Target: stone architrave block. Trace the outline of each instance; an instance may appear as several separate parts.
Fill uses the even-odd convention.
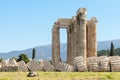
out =
[[[42,68],[39,62],[34,60],[31,60],[31,61],[27,63],[27,66],[30,70],[35,71],[42,71]]]

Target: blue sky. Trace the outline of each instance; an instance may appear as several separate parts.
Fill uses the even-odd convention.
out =
[[[21,50],[38,46],[44,45],[51,44],[52,40],[51,30],[54,23],[58,18],[70,18],[76,14],[77,9],[83,7],[87,8],[87,17],[88,21],[91,17],[95,16],[98,20],[97,29],[97,40],[100,41],[116,39],[120,39],[120,0],[0,0],[0,52],[6,52],[14,50]],[[66,42],[66,32],[65,30],[61,30],[61,42]]]

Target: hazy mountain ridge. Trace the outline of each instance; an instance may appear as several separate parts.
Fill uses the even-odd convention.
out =
[[[52,56],[51,52],[52,54],[52,46],[50,45],[44,45],[46,46],[41,46],[35,47],[36,49],[36,58],[37,60],[42,59],[50,60]],[[5,59],[13,57],[17,57],[22,53],[23,53],[27,54],[31,59],[32,55],[32,48],[29,48],[29,49],[18,51],[14,51],[6,53],[0,53],[0,58],[4,58]],[[115,47],[115,48],[119,48],[120,46],[120,39],[116,39],[116,40],[100,41],[98,43],[98,51],[104,49],[109,49],[110,47],[110,43],[113,42]],[[67,51],[67,47],[66,43],[61,43],[61,47],[60,45],[61,49],[61,56],[62,60],[66,60],[66,51],[67,53],[66,49]]]

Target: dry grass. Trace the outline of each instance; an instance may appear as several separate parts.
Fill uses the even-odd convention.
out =
[[[112,73],[108,72],[37,72],[38,74],[38,76],[34,77],[27,77],[25,76],[29,73],[27,72],[0,72],[0,80],[120,80],[120,72],[110,72]]]

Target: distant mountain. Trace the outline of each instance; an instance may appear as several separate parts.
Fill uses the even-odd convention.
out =
[[[52,53],[51,55],[52,51],[52,46],[50,45],[44,45],[46,46],[41,46],[35,47],[36,49],[36,59],[38,60],[43,59],[50,60],[52,57]],[[18,57],[21,53],[25,53],[26,54],[31,58],[32,58],[32,48],[28,49],[19,51],[14,51],[6,53],[0,53],[0,57],[6,59],[13,57]],[[104,49],[109,49],[110,47],[111,42],[113,42],[115,47],[115,48],[119,48],[120,46],[120,39],[116,39],[118,40],[113,40],[103,41],[99,41],[98,44],[98,51]],[[61,49],[61,58],[62,60],[66,60],[66,51],[67,53],[66,49],[67,51],[67,47],[66,43],[61,43],[61,47],[60,45]]]
[[[120,48],[120,39],[115,39],[117,40],[113,40],[103,41],[98,41],[98,46],[97,47],[98,51],[101,50],[105,49],[109,49],[112,41],[114,44],[115,49],[116,48]]]

